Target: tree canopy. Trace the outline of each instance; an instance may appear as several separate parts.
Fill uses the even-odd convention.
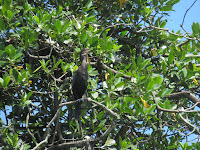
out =
[[[165,27],[167,19],[175,4],[181,0],[112,0],[108,1],[96,0],[35,0],[0,0],[0,36],[0,102],[0,146],[9,149],[73,149],[77,148],[84,149],[153,149],[200,149],[199,142],[200,124],[199,120],[200,94],[199,84],[200,58],[199,52],[200,48],[200,23],[192,23],[192,34],[184,30],[184,17],[181,25],[182,31],[171,31]],[[81,123],[77,124],[74,118],[74,108],[76,101],[73,101],[71,86],[73,72],[77,69],[80,64],[79,53],[84,48],[92,50],[88,56],[89,65],[88,69],[89,77],[86,95],[81,106]],[[191,134],[194,139],[188,138]]]

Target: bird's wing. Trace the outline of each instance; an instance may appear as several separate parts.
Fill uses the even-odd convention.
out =
[[[73,89],[75,82],[75,81],[77,74],[77,70],[76,70],[73,75],[72,84],[72,89]]]

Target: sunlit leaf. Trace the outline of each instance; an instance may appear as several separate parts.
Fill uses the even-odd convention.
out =
[[[108,146],[107,147],[114,145],[116,142],[114,139],[107,139],[107,140],[103,146],[104,147]]]
[[[174,90],[172,89],[164,88],[161,92],[161,97],[163,97],[169,94]],[[160,93],[159,92],[159,94],[160,94]]]
[[[152,106],[150,105],[141,97],[140,97],[143,103],[144,107],[149,108]]]
[[[120,9],[122,7],[124,3],[126,3],[127,0],[119,0],[120,2]]]
[[[109,78],[110,73],[109,75],[108,71],[105,75],[105,79],[108,80]]]

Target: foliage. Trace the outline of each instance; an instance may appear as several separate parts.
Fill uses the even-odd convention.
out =
[[[191,134],[195,137],[199,135],[199,113],[200,101],[198,97],[199,93],[199,66],[199,42],[200,28],[199,23],[192,23],[192,34],[170,31],[164,28],[167,22],[165,18],[179,0],[134,0],[106,1],[66,0],[56,1],[50,0],[46,1],[14,0],[0,0],[2,4],[0,10],[0,89],[1,101],[0,105],[1,113],[7,119],[0,119],[0,146],[10,149],[35,149],[73,147],[84,148],[91,144],[96,148],[103,149],[109,148],[114,149],[199,149],[199,143],[192,142],[190,145],[182,141]],[[89,54],[90,64],[88,69],[89,75],[87,96],[97,102],[96,104],[90,101],[83,103],[81,115],[83,138],[74,119],[74,104],[67,104],[59,108],[59,104],[72,101],[71,83],[73,72],[80,66],[79,55],[82,48],[89,48],[93,51]],[[106,137],[103,133],[108,133]]]

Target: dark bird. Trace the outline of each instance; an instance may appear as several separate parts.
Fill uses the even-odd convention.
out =
[[[87,88],[88,82],[87,84],[88,76],[88,66],[87,57],[89,50],[90,49],[83,49],[80,54],[80,58],[81,64],[78,68],[74,73],[72,83],[72,89],[74,100],[75,101],[82,98],[82,97],[85,93]],[[75,119],[78,120],[79,118],[80,113],[81,109],[81,105],[82,101],[81,100],[79,101],[75,104]]]

